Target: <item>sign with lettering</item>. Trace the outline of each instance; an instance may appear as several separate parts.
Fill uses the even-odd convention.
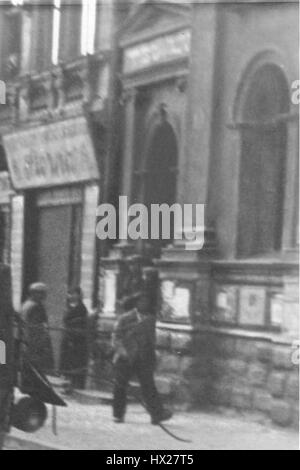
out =
[[[173,34],[157,38],[157,39],[126,49],[124,53],[124,73],[128,74],[139,71],[143,69],[189,56],[191,49],[191,30],[185,30]]]
[[[27,189],[31,188],[55,186],[94,180],[98,178],[99,174],[92,141],[85,117],[80,117],[60,122],[52,123],[41,127],[24,130],[3,136],[3,140],[7,156],[10,173],[15,189]]]
[[[12,193],[10,180],[7,172],[0,172],[0,204],[8,204],[10,200],[10,197]]]
[[[238,295],[238,288],[235,286],[221,285],[216,286],[215,299],[215,305],[213,317],[214,322],[223,323],[235,324],[237,321],[237,313],[238,309],[237,305]]]
[[[241,325],[250,326],[265,326],[266,317],[266,306],[267,304],[266,291],[264,288],[254,287],[242,287],[240,291],[240,316],[239,321]]]

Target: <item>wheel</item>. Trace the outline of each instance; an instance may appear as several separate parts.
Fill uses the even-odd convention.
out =
[[[20,400],[13,408],[12,419],[12,426],[24,432],[28,433],[32,433],[36,432],[43,427],[47,418],[47,409],[44,403],[41,402],[30,397],[25,397]]]

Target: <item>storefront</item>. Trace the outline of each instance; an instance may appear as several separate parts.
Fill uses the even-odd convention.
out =
[[[91,308],[94,291],[95,239],[95,214],[98,203],[98,182],[99,172],[94,148],[86,118],[78,117],[5,135],[4,140],[11,177],[17,193],[12,202],[12,260],[15,306],[17,307],[27,291],[28,286],[33,282],[40,281],[47,284],[49,291],[47,302],[47,310],[51,326],[61,327],[65,307],[67,292],[70,287],[81,286],[87,307]],[[53,340],[57,360],[59,356],[61,335],[53,334]]]

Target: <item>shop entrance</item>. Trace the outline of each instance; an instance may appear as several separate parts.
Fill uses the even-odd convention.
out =
[[[44,193],[36,198],[34,212],[34,221],[31,217],[30,228],[27,218],[27,246],[32,254],[31,264],[27,256],[27,272],[30,276],[26,284],[37,281],[45,283],[48,288],[48,293],[46,305],[50,326],[59,329],[63,326],[63,318],[66,306],[67,293],[69,288],[80,283],[80,257],[81,235],[81,221],[82,207],[77,198],[68,200],[54,192],[48,195]],[[55,331],[51,333],[56,367],[59,366],[60,353],[62,337],[62,331]]]
[[[57,207],[43,208],[39,210],[38,229],[39,234],[37,256],[37,268],[38,278],[47,284],[48,288],[47,307],[47,311],[51,326],[58,327],[62,327],[62,321],[65,305],[69,281],[68,276],[70,257],[71,208],[67,206],[65,207]],[[61,334],[53,333],[52,338],[56,364],[57,364],[59,357]]]

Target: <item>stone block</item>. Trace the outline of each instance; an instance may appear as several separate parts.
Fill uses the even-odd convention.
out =
[[[292,412],[293,415],[292,420],[292,426],[299,434],[299,403],[297,403],[297,405],[293,407]]]
[[[249,410],[252,409],[253,402],[252,391],[246,386],[234,386],[232,392],[232,406],[233,406],[239,409]]]
[[[179,362],[180,358],[175,354],[162,354],[158,362],[157,366],[158,372],[178,373],[179,369]]]
[[[216,338],[215,348],[216,354],[218,357],[225,358],[231,358],[235,357],[236,353],[236,340],[235,338],[227,337],[219,337],[221,338]]]
[[[211,403],[220,406],[224,406],[226,407],[231,405],[232,399],[232,385],[226,384],[218,384],[213,387],[211,394]]]
[[[204,336],[203,334],[198,334],[194,336],[193,347],[193,351],[194,355],[199,356],[210,356],[212,357],[216,355],[216,336],[214,335],[208,334]]]
[[[237,359],[233,359],[231,360],[227,360],[226,363],[226,372],[231,374],[234,375],[238,375],[239,377],[244,376],[247,374],[248,366],[247,362]]]
[[[223,359],[215,358],[214,358],[211,363],[211,372],[213,377],[215,377],[215,379],[219,379],[223,377],[227,374],[228,367],[227,366],[227,361]]]
[[[286,393],[287,397],[296,400],[298,403],[299,401],[299,375],[297,374],[290,374],[287,380],[286,387]]]
[[[292,406],[288,403],[282,400],[273,400],[272,404],[271,413],[271,417],[274,423],[275,423],[281,426],[289,426],[292,424],[293,418],[293,413]]]
[[[237,339],[236,342],[236,358],[248,361],[255,361],[257,356],[257,346],[255,342],[255,341],[248,340],[244,339]]]
[[[196,373],[195,368],[195,359],[186,356],[179,359],[179,369],[181,374],[186,377],[194,377]]]
[[[184,404],[187,405],[192,403],[193,401],[193,388],[191,384],[186,384],[188,383],[178,381],[174,386],[174,392],[173,397],[176,403]]]
[[[172,378],[168,377],[157,376],[155,380],[158,391],[161,395],[166,396],[171,396],[174,390],[174,386]]]
[[[278,372],[274,371],[270,376],[268,384],[268,389],[271,394],[274,398],[282,398],[284,395],[286,379],[286,374],[283,372]]]
[[[280,369],[284,369],[289,370],[293,369],[294,366],[292,362],[292,348],[288,347],[284,347],[280,346],[281,347],[276,347],[273,352],[273,364],[275,368]]]
[[[190,334],[188,333],[186,334],[182,333],[171,333],[171,347],[173,351],[187,352],[191,352],[192,350],[192,338]]]
[[[260,412],[269,413],[270,413],[272,406],[272,398],[271,394],[263,390],[254,390],[253,399],[253,405],[254,409]]]
[[[211,403],[210,382],[209,380],[203,379],[204,380],[198,379],[194,379],[189,381],[189,385],[188,387],[191,394],[192,402],[195,405],[202,406],[207,405]]]
[[[191,368],[186,370],[184,373],[185,376],[191,376],[199,378],[201,378],[213,376],[213,361],[210,357],[204,356],[202,357],[197,357],[193,359],[193,363]],[[182,366],[180,367],[185,367],[188,365],[189,359],[190,358],[182,358]]]
[[[265,363],[269,363],[272,361],[273,355],[273,349],[271,345],[269,344],[261,343],[257,345],[257,357],[258,361]]]
[[[171,340],[169,332],[161,330],[157,330],[156,335],[156,344],[158,349],[169,349],[171,346]]]
[[[263,387],[265,385],[267,378],[268,374],[268,370],[266,366],[262,364],[252,364],[249,366],[248,377],[249,381],[251,385]]]

